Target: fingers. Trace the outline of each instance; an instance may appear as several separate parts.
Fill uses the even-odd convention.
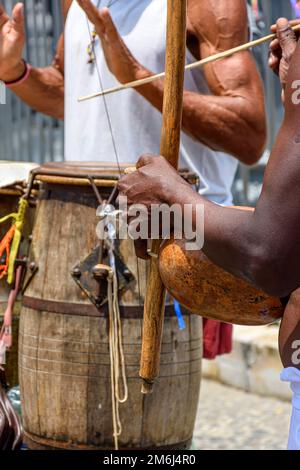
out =
[[[295,51],[297,43],[297,39],[296,35],[292,29],[291,26],[295,24],[299,24],[299,20],[289,22],[286,18],[280,18],[274,26],[272,24],[271,31],[277,34],[277,38],[273,40],[270,44],[270,50],[268,63],[270,68],[278,75],[279,74],[280,64],[282,58],[284,59],[287,67]],[[284,84],[284,80],[282,80],[283,86]]]
[[[121,177],[117,184],[118,190],[120,194],[126,195],[126,190],[128,189],[127,180],[130,177],[128,176],[124,176],[122,177]]]
[[[85,12],[90,22],[93,23],[98,34],[102,39],[104,38],[113,41],[119,37],[119,34],[112,19],[108,8],[104,8],[99,11],[96,6],[89,0],[77,0],[78,3]]]
[[[24,24],[24,4],[19,2],[15,6],[12,13],[12,25],[15,30],[20,34],[24,34],[25,29]],[[2,28],[10,19],[3,7],[4,6],[0,5],[0,28]]]
[[[274,39],[270,44],[270,50],[274,53],[281,53],[281,49],[280,44],[278,38]]]
[[[277,35],[280,46],[282,50],[282,54],[286,61],[289,62],[294,54],[297,44],[297,40],[296,36],[289,23],[289,21],[285,18],[280,18],[277,22]]]
[[[269,67],[276,73],[278,74],[279,73],[279,69],[280,61],[282,57],[282,52],[279,41],[276,37],[270,44],[270,49],[268,63]]]
[[[95,5],[89,0],[77,0],[79,6],[83,9],[87,16],[90,22],[93,23],[99,35],[104,33],[104,27],[102,19],[99,11]]]
[[[137,163],[136,168],[138,169],[150,164],[153,163],[153,160],[159,158],[163,158],[163,157],[155,155],[149,154],[145,154],[140,157]]]
[[[289,23],[291,27],[295,26],[300,25],[300,20],[298,19],[293,19],[295,20],[290,20]],[[273,24],[270,28],[270,30],[272,33],[276,33],[277,31],[277,24]]]
[[[24,34],[25,30],[24,19],[24,7],[23,3],[18,3],[14,8],[12,14],[12,24],[15,30],[21,34]]]
[[[102,23],[104,27],[104,32],[109,38],[111,40],[117,39],[118,36],[119,38],[119,34],[117,29],[112,19],[108,8],[103,8],[100,12]]]
[[[137,168],[138,169],[151,163],[153,156],[149,154],[144,154],[146,155],[142,155],[139,159],[136,166]]]
[[[4,25],[5,24],[9,21],[9,17],[4,9],[4,8],[1,4],[0,6],[0,27],[1,29]]]

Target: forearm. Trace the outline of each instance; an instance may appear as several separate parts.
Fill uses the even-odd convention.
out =
[[[185,91],[183,101],[183,127],[184,131],[195,139],[212,149],[231,154],[241,161],[246,164],[252,164],[259,159],[262,154],[265,142],[265,124],[264,119],[259,118],[264,115],[264,110],[255,108],[251,100],[241,96],[225,96],[203,95],[193,92]],[[149,102],[157,109],[161,112],[163,106],[164,80],[158,80],[149,84],[137,88],[136,90]],[[141,73],[141,77],[145,76]]]
[[[44,68],[32,68],[29,77],[25,82],[11,86],[11,90],[24,102],[37,111],[58,119],[63,119],[64,115],[64,78],[61,72],[53,66],[51,66]],[[10,81],[10,77],[2,77],[6,81]],[[15,74],[15,77],[20,76],[21,72],[19,75]]]
[[[250,261],[254,261],[254,246],[253,239],[255,238],[253,221],[254,213],[220,206],[209,201],[192,190],[183,192],[177,191],[169,202],[172,204],[180,204],[182,207],[182,212],[184,215],[184,207],[189,203],[193,208],[193,228],[194,232],[204,230],[204,243],[203,250],[208,257],[215,263],[227,271],[239,277],[255,282],[255,276]],[[204,226],[199,225],[199,219],[197,219],[198,206],[203,206],[204,212]],[[200,232],[197,237],[201,239]]]

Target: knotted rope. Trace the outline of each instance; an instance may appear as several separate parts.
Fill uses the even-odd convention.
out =
[[[104,222],[98,234],[99,239],[105,240],[109,256],[109,265],[101,265],[107,270],[108,294],[109,326],[110,373],[111,375],[111,390],[112,408],[113,434],[115,450],[118,450],[119,446],[118,439],[122,432],[122,424],[120,418],[119,405],[126,402],[128,398],[128,390],[122,336],[122,326],[119,305],[117,269],[116,268],[114,252],[115,245],[114,243],[116,234],[115,227],[115,220],[120,211],[115,211],[114,207],[104,202],[102,208],[96,213]],[[123,395],[121,397],[120,387],[122,381]]]
[[[116,272],[111,268],[109,269],[108,284],[108,294],[109,316],[109,337],[110,357],[111,379],[112,410],[113,420],[113,433],[115,450],[118,450],[118,439],[122,432],[122,425],[119,412],[119,404],[127,402],[128,396],[128,388],[125,367],[125,362],[122,338],[122,329],[118,296],[118,284]],[[123,389],[123,395],[121,398],[120,387],[120,378],[122,379]]]

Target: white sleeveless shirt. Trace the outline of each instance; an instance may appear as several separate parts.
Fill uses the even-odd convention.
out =
[[[99,161],[116,163],[113,144],[103,98],[99,98],[82,103],[77,103],[77,98],[97,91],[100,87],[96,67],[88,64],[87,46],[91,43],[86,16],[74,0],[67,16],[65,32],[65,157],[66,161]],[[132,54],[141,64],[154,73],[162,72],[165,67],[167,0],[115,0],[110,8],[111,15],[118,30]],[[156,109],[134,90],[126,90],[122,92],[106,96],[106,100],[115,142],[120,163],[135,163],[142,153],[159,153],[162,116]],[[200,193],[216,203],[227,205],[232,203],[231,189],[238,164],[237,160],[228,154],[211,150],[182,132],[180,165],[200,175]],[[198,69],[185,73],[185,90],[208,95],[210,91],[202,71]],[[104,90],[119,84],[108,70],[100,44],[97,38],[95,52]],[[195,61],[191,53],[187,50],[187,63]],[[107,6],[108,0],[102,0],[100,7]]]

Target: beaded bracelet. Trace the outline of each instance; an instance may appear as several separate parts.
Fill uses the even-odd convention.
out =
[[[23,83],[28,79],[31,71],[31,66],[23,59],[22,59],[25,66],[25,70],[21,77],[16,80],[8,82],[4,82],[6,87],[10,88],[11,87],[22,84]]]

